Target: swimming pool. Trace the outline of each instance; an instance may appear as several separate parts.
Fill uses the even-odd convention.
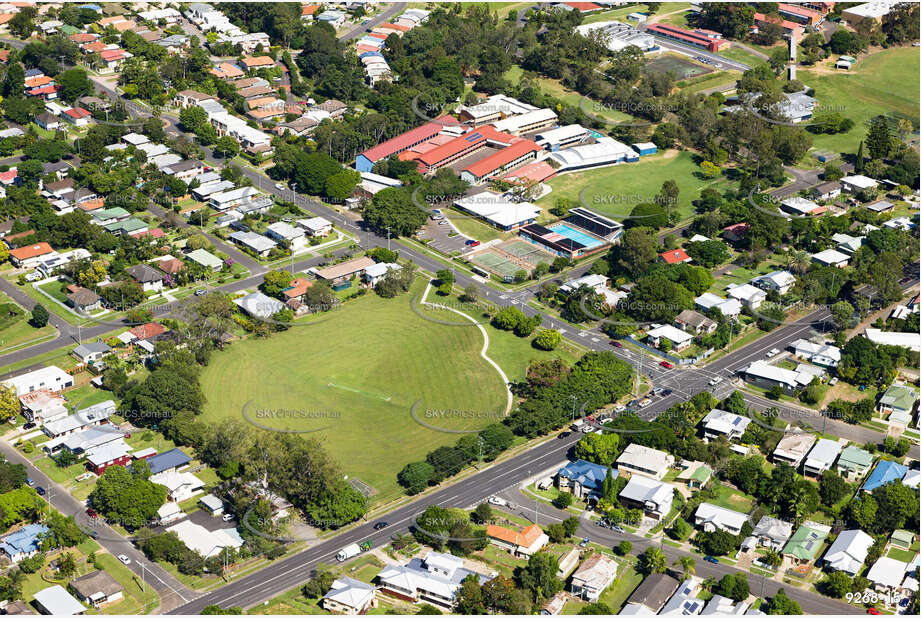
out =
[[[591,249],[602,244],[602,241],[570,227],[561,223],[547,228],[563,236],[581,244],[587,249]]]

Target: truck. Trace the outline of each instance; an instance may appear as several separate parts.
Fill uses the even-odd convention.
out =
[[[364,541],[361,543],[353,543],[342,548],[335,556],[337,561],[342,562],[356,556],[365,551],[370,550],[372,545],[370,541]]]

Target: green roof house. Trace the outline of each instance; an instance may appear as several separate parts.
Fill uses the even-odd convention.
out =
[[[874,460],[874,456],[867,451],[853,445],[849,445],[842,450],[837,463],[837,472],[844,478],[852,481],[863,477],[871,466]]]
[[[782,550],[782,555],[790,557],[794,564],[800,565],[812,562],[816,558],[831,530],[829,526],[820,524],[807,520],[796,530]]]
[[[135,217],[131,217],[125,220],[113,222],[105,226],[105,229],[114,234],[119,235],[130,235],[147,231],[149,228],[147,223]]]
[[[891,536],[890,541],[893,546],[903,549],[908,550],[914,541],[914,534],[910,531],[902,529],[894,531]]]
[[[688,487],[692,489],[699,489],[704,487],[709,481],[713,474],[713,470],[708,466],[701,462],[691,461],[693,462],[685,462],[688,464],[682,472],[678,475],[677,480],[687,483]]]
[[[912,388],[906,385],[892,384],[884,393],[880,398],[877,408],[880,413],[884,416],[890,414],[890,421],[894,420],[907,425],[910,420],[914,410],[915,405],[918,399],[918,393]],[[895,414],[895,418],[891,417]]]

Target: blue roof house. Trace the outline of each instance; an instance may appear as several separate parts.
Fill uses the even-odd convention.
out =
[[[0,550],[15,564],[23,559],[31,557],[39,551],[43,536],[50,531],[46,526],[39,524],[30,524],[5,537],[0,540]]]
[[[557,472],[557,485],[560,490],[567,490],[579,499],[585,499],[592,495],[599,495],[609,468],[601,465],[592,463],[580,459],[569,463]],[[613,478],[617,478],[618,470],[611,469]]]
[[[177,469],[189,464],[191,462],[191,458],[177,447],[172,449],[145,459],[150,469],[151,476],[170,470]]]
[[[889,460],[881,460],[865,482],[862,489],[868,493],[879,487],[903,478],[908,470],[906,466],[900,464]]]

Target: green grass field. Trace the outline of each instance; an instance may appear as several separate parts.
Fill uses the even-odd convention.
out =
[[[702,189],[711,186],[719,187],[726,183],[726,179],[702,180],[694,175],[698,168],[689,152],[670,152],[641,158],[638,162],[561,175],[548,182],[554,191],[537,201],[538,205],[545,209],[552,207],[555,198],[562,197],[578,201],[583,190],[584,206],[609,216],[620,217],[627,216],[638,203],[652,202],[665,180],[674,180],[679,187],[678,210],[683,221],[693,214],[692,200],[697,199]]]
[[[202,416],[207,421],[227,417],[243,419],[245,404],[249,418],[270,427],[301,431],[320,430],[306,435],[321,439],[349,477],[359,479],[377,489],[376,499],[389,499],[400,494],[395,475],[407,462],[419,459],[438,446],[455,443],[462,434],[429,429],[413,419],[411,411],[417,401],[416,417],[439,428],[472,431],[503,418],[507,400],[505,386],[498,372],[479,355],[484,343],[480,330],[472,326],[450,326],[422,318],[411,309],[410,301],[425,289],[421,278],[407,295],[385,301],[373,294],[346,303],[341,310],[321,315],[322,326],[295,326],[267,339],[250,339],[232,344],[228,349],[214,356],[201,379],[208,400]],[[522,370],[532,351],[526,340],[490,330],[490,356],[494,350],[500,365]],[[449,322],[463,321],[462,317],[440,311],[436,317]]]
[[[804,69],[798,71],[798,79],[816,90],[817,105],[824,111],[837,112],[854,121],[855,125],[849,132],[835,135],[813,135],[813,147],[817,150],[829,150],[835,152],[856,152],[859,141],[866,136],[866,122],[876,115],[890,113],[912,119],[918,126],[919,92],[919,50],[912,47],[901,47],[881,51],[862,59],[849,71],[830,73]],[[823,66],[829,65],[832,61],[824,61]]]
[[[570,106],[581,109],[585,113],[611,123],[625,122],[634,119],[630,115],[604,106],[577,92],[565,88],[558,80],[542,77],[536,79],[542,92],[558,99]],[[503,76],[514,84],[519,83],[524,72],[520,66],[514,65]]]

